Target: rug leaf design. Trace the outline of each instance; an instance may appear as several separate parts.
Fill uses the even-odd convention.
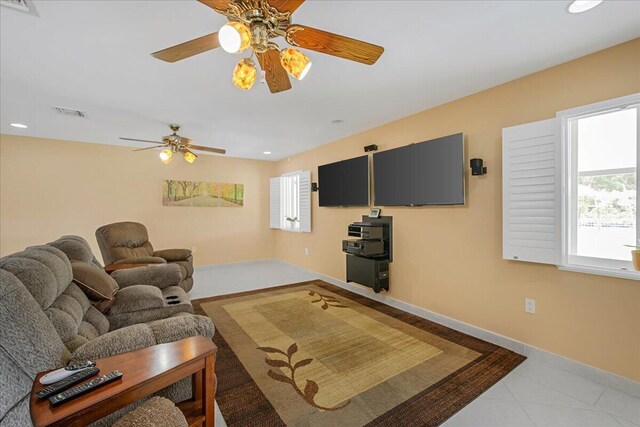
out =
[[[350,399],[338,406],[331,408],[320,406],[315,401],[315,397],[319,390],[319,386],[315,381],[307,379],[304,390],[301,390],[298,386],[295,379],[295,374],[297,369],[308,365],[313,362],[313,358],[305,358],[292,365],[292,357],[299,350],[296,342],[288,347],[286,352],[273,347],[258,347],[257,349],[269,354],[277,353],[287,357],[287,361],[265,357],[265,362],[270,366],[277,368],[287,368],[290,372],[290,377],[279,372],[269,369],[267,375],[271,378],[279,382],[290,384],[294,389],[298,395],[302,397],[309,404],[321,410],[331,411],[341,409],[350,404]]]
[[[313,291],[309,291],[308,296],[317,296],[320,298],[310,302],[313,303],[322,302],[321,309],[326,310],[330,307],[345,308],[349,308],[344,305],[336,298],[330,295],[323,294]]]

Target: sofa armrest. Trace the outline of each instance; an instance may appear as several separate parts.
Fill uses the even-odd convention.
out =
[[[151,330],[157,344],[172,342],[195,336],[203,336],[211,339],[215,333],[215,329],[213,323],[209,317],[184,313],[178,313],[171,317],[147,323]]]
[[[71,354],[70,359],[74,362],[86,360],[95,360],[164,343],[172,342],[195,336],[203,336],[211,339],[215,331],[212,321],[208,317],[184,313],[180,313],[171,317],[164,319],[142,324],[136,324],[112,331],[96,338],[82,345]]]
[[[184,261],[188,259],[192,254],[191,250],[183,249],[165,249],[163,250],[154,251],[153,256],[162,258],[169,262],[176,261]]]
[[[70,359],[72,363],[85,360],[94,360],[133,351],[152,346],[156,344],[155,336],[147,324],[136,324],[107,333],[88,342],[79,347],[71,354]]]
[[[121,289],[133,285],[148,285],[163,289],[170,286],[176,286],[182,281],[182,274],[178,265],[172,264],[160,264],[156,265],[129,269],[114,270],[111,274]]]
[[[123,258],[113,262],[114,265],[125,264],[163,264],[167,262],[164,258],[153,256],[146,256],[142,257]]]

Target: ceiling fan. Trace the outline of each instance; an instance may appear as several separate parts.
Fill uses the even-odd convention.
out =
[[[239,61],[234,69],[232,81],[240,89],[249,90],[256,80],[257,70],[251,56],[255,54],[262,69],[271,92],[276,93],[292,89],[288,74],[299,80],[303,79],[311,67],[311,60],[296,48],[286,47],[282,49],[270,39],[282,37],[292,46],[311,50],[370,65],[374,64],[384,51],[383,47],[310,27],[291,23],[291,15],[305,0],[197,0],[202,4],[227,17],[229,21],[218,31],[151,54],[156,58],[168,62],[175,62],[220,47],[230,53],[240,53],[250,48],[252,55]]]
[[[174,153],[180,153],[187,162],[192,163],[196,160],[197,156],[190,150],[195,150],[223,154],[227,153],[224,149],[201,146],[192,144],[192,140],[181,136],[176,133],[180,130],[180,125],[170,123],[169,127],[174,132],[170,135],[162,137],[163,142],[130,138],[120,137],[121,141],[122,140],[159,144],[155,146],[133,150],[134,151],[140,151],[152,149],[163,148],[159,155],[161,160],[165,164],[170,163]]]

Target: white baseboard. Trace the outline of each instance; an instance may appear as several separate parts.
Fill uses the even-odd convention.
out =
[[[437,323],[524,355],[531,359],[539,361],[561,370],[566,371],[640,399],[640,383],[600,369],[533,346],[519,341],[484,329],[407,303],[390,297],[384,294],[375,294],[371,288],[343,281],[281,260],[269,259],[196,267],[200,271],[240,264],[250,265],[277,262],[305,273],[309,280],[316,278],[344,289]]]
[[[323,274],[306,270],[311,273],[316,274],[323,280],[329,283],[358,294],[437,323],[524,355],[531,359],[537,360],[558,369],[575,374],[595,382],[640,399],[640,383],[583,363],[565,357],[516,340],[452,318],[427,310],[390,297],[383,294],[376,294],[370,288],[352,283],[348,283]],[[292,265],[297,268],[302,267]]]

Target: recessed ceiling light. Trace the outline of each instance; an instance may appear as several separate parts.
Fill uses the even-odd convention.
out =
[[[24,129],[28,128],[28,126],[20,123],[11,123],[10,126],[17,128]]]
[[[602,0],[575,0],[570,3],[567,9],[569,13],[575,14],[584,12],[596,7],[604,1]]]
[[[264,151],[263,154],[268,155],[272,154],[272,152],[268,151]]]
[[[331,121],[332,124],[339,124],[344,123],[344,120],[340,119],[336,119]]]

